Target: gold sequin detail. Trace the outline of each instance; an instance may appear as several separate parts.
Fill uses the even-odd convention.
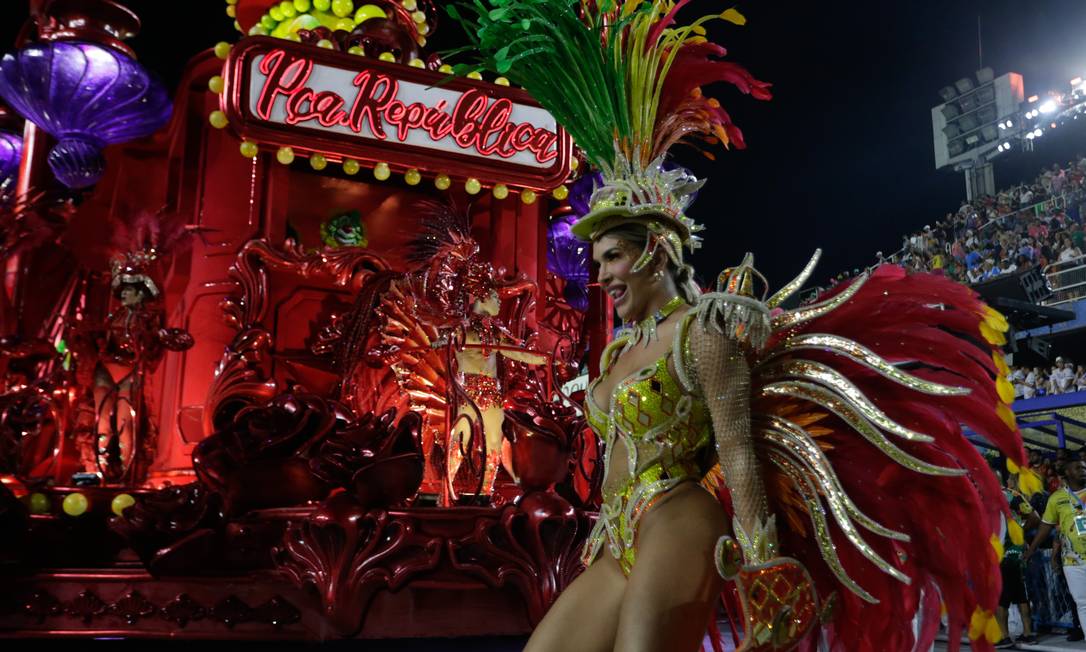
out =
[[[864,284],[869,277],[866,273],[858,277],[845,289],[838,294],[822,302],[794,310],[785,312],[773,318],[772,323],[773,331],[787,330],[822,316],[832,311],[852,298]]]
[[[813,272],[820,259],[822,250],[817,248],[814,253],[799,275],[775,293],[765,302],[767,306],[772,309],[780,305],[802,288]]]
[[[826,334],[807,334],[791,338],[773,352],[767,360],[802,349],[824,350],[857,362],[906,387],[926,394],[940,396],[957,396],[970,394],[970,389],[944,385],[919,378],[901,370],[862,345],[847,338]]]

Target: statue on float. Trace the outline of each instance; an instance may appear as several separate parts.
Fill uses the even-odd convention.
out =
[[[467,216],[439,202],[422,202],[423,233],[413,243],[408,258],[419,267],[413,278],[420,317],[438,327],[441,337],[433,343],[434,348],[450,347],[450,377],[455,379],[453,391],[455,410],[450,406],[449,435],[446,451],[446,481],[449,498],[455,501],[457,473],[481,434],[484,446],[484,466],[477,493],[481,496],[493,496],[499,464],[503,464],[511,476],[515,477],[507,454],[503,460],[504,393],[499,372],[499,356],[530,365],[545,364],[547,356],[527,350],[522,340],[512,334],[501,318],[502,299],[497,270],[480,255],[480,246],[471,236]],[[509,292],[523,291],[519,283],[508,287]]]
[[[77,331],[78,349],[89,368],[93,369],[90,394],[93,401],[93,435],[80,438],[80,456],[84,472],[97,474],[105,483],[138,483],[154,451],[154,434],[146,418],[145,381],[156,369],[167,351],[185,351],[194,344],[192,336],[182,328],[166,328],[160,287],[152,276],[152,267],[163,251],[157,247],[162,224],[150,225],[157,215],[138,218],[131,233],[136,234],[137,242],[148,241],[146,246],[114,257],[111,261],[110,295],[120,303],[97,325]],[[170,240],[176,240],[184,230],[180,226]],[[120,229],[121,235],[128,234],[128,229]]]

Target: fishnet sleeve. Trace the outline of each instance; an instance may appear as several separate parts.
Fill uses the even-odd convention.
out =
[[[693,382],[706,402],[711,415],[718,457],[725,482],[730,491],[736,519],[747,534],[755,533],[757,522],[766,518],[768,510],[759,461],[756,456],[750,429],[750,373],[747,361],[739,344],[732,338],[696,322],[690,325],[689,334],[690,368],[693,373]]]

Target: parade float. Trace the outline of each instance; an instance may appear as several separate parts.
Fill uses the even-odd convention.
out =
[[[429,0],[229,0],[224,7],[240,32],[236,43],[217,43],[191,60],[177,89],[164,88],[125,42],[141,27],[135,13],[111,0],[33,0],[29,22],[0,64],[0,243],[6,263],[0,309],[0,509],[1,635],[312,639],[526,634],[581,568],[578,556],[599,494],[596,442],[571,396],[611,329],[605,298],[588,286],[587,252],[569,235],[566,200],[580,167],[570,140],[548,113],[506,80],[455,69],[426,47],[440,12]]]

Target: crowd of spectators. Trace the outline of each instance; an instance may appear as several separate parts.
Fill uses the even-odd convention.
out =
[[[1086,366],[1082,365],[1074,366],[1071,360],[1061,357],[1057,357],[1053,366],[1046,369],[1038,367],[1029,368],[1017,367],[1012,367],[1009,379],[1015,390],[1015,399],[1024,399],[1068,393],[1086,390]]]
[[[962,204],[959,210],[917,232],[904,237],[901,249],[888,259],[915,270],[941,273],[961,282],[975,284],[1006,274],[1033,268],[1044,268],[1052,263],[1071,261],[1081,258],[1086,250],[1086,234],[1078,197],[1086,182],[1086,156],[1080,156],[1063,166],[1055,164],[1041,172],[1032,183],[1024,184]],[[885,260],[879,251],[878,263]]]
[[[1056,163],[1045,169],[1032,181],[1001,191],[995,195],[985,195],[972,202],[964,201],[956,212],[947,213],[941,220],[903,238],[901,249],[889,256],[877,251],[875,264],[898,263],[912,270],[943,274],[957,281],[972,285],[1006,274],[1037,268],[1042,270],[1054,263],[1071,263],[1086,256],[1086,156],[1080,155],[1062,167]],[[821,291],[859,275],[862,270],[858,268],[840,272],[823,285],[809,291],[804,297],[804,303],[811,303]]]

